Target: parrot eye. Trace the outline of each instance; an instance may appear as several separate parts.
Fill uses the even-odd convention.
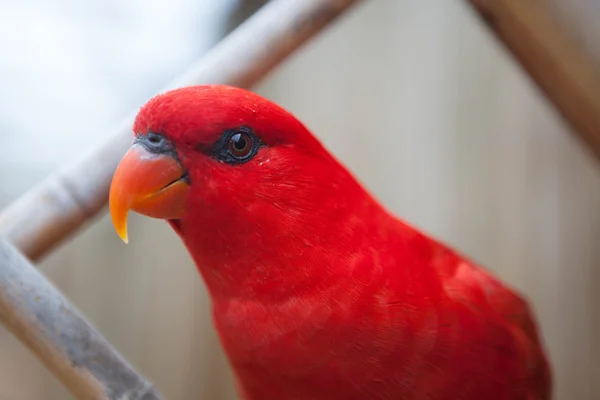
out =
[[[243,158],[247,157],[250,153],[252,149],[252,140],[248,133],[242,131],[234,134],[229,140],[228,145],[228,149],[232,156],[239,158]]]
[[[246,162],[255,156],[262,144],[259,138],[253,134],[251,129],[247,127],[242,127],[225,131],[216,143],[209,148],[198,147],[198,149],[209,154],[213,157],[223,162],[231,164],[238,164]]]

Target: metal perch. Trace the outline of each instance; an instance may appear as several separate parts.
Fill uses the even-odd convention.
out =
[[[571,3],[554,0],[469,0],[488,25],[554,105],[596,157],[600,159],[600,61],[593,56],[600,54],[600,47],[597,42],[584,42],[585,33],[590,33],[593,38],[599,33],[594,27],[574,23],[566,18],[562,9]],[[572,8],[580,17],[587,12],[600,18],[597,5],[575,9],[575,3]]]
[[[148,381],[136,372],[121,356],[85,319],[39,271],[17,250],[5,240],[0,240],[0,319],[5,326],[38,357],[53,374],[79,399],[116,400],[157,400],[162,398]]]

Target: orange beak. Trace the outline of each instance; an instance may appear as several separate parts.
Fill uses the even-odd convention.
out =
[[[185,213],[185,200],[189,185],[185,172],[179,162],[171,155],[151,152],[137,142],[126,153],[115,171],[111,185],[109,197],[109,205],[112,221],[117,233],[126,244],[128,242],[127,225],[127,218],[129,210],[154,218],[167,219],[180,219]]]

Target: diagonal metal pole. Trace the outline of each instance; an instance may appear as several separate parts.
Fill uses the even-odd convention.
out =
[[[565,120],[572,127],[574,132],[596,157],[600,160],[600,46],[598,41],[584,39],[596,36],[600,31],[595,24],[584,24],[585,20],[597,22],[600,17],[600,8],[596,2],[573,4],[571,2],[554,0],[466,0],[487,24],[490,29],[525,70],[533,81],[553,104]],[[569,20],[564,13],[564,8],[571,8],[571,12],[576,14],[577,18]]]
[[[0,238],[0,321],[43,362],[46,367],[79,399],[109,400],[159,400],[161,397],[151,383],[134,370],[125,360],[78,311],[25,257],[6,240]]]
[[[80,159],[68,164],[8,206],[0,215],[0,234],[4,235],[31,260],[39,259],[55,246],[66,239],[85,223],[97,215],[107,203],[110,181],[120,159],[130,144],[130,129],[134,116],[134,112],[116,130],[106,143]],[[361,0],[272,0],[242,24],[191,67],[188,72],[171,83],[166,89],[196,84],[221,83],[242,87],[251,87],[298,48],[314,36],[351,6]]]

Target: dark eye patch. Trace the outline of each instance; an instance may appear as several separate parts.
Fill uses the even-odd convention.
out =
[[[252,131],[249,127],[241,127],[225,131],[212,146],[197,148],[218,160],[233,165],[244,163],[252,159],[263,145],[259,139]]]

